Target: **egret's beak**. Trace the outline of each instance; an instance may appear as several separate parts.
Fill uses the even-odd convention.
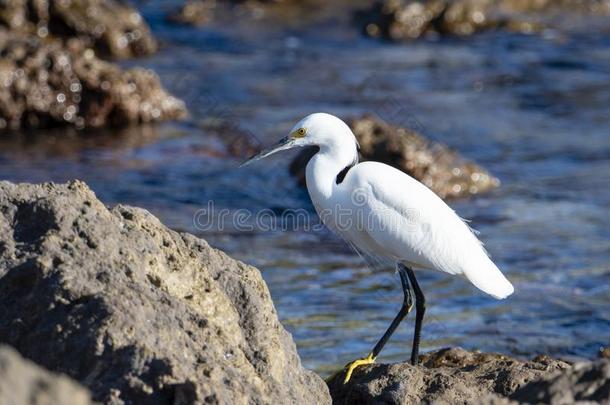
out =
[[[283,138],[275,144],[268,148],[264,149],[258,153],[251,157],[239,166],[242,167],[261,159],[269,156],[279,151],[288,149],[292,147],[295,139],[291,135]]]

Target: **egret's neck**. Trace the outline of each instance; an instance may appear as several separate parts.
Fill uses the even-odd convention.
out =
[[[321,146],[319,152],[312,157],[306,167],[306,179],[307,187],[310,195],[315,205],[317,201],[329,199],[337,185],[337,176],[347,168],[355,165],[358,161],[358,155],[355,141],[353,145],[340,147],[336,145],[326,146]]]

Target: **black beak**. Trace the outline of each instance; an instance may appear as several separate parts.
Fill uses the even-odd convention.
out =
[[[282,150],[288,149],[292,147],[293,143],[293,139],[289,137],[284,137],[279,141],[275,144],[261,151],[248,159],[239,166],[243,167],[249,164],[271,155]]]

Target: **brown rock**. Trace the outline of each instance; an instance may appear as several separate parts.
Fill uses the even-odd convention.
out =
[[[215,20],[223,24],[235,22],[236,16],[249,18],[257,20],[264,18],[271,24],[286,26],[298,26],[305,21],[309,22],[318,18],[326,13],[336,17],[339,12],[349,16],[345,8],[353,5],[340,3],[336,8],[332,2],[320,0],[203,0],[186,0],[182,5],[166,18],[171,22],[196,26],[202,26]]]
[[[122,58],[148,55],[154,53],[157,48],[156,42],[143,18],[136,10],[122,2],[111,0],[5,0],[0,3],[0,25],[6,25],[11,31],[37,35],[43,38],[50,36],[66,39],[77,38],[83,42],[87,47],[92,47],[101,55]]]
[[[528,384],[511,395],[511,398],[520,402],[565,405],[577,403],[597,403],[606,404],[610,403],[610,360],[599,360],[592,363],[588,362],[578,363],[566,370],[544,378],[538,381]]]
[[[169,95],[162,87],[158,78],[152,71],[136,68],[125,71],[115,65],[98,59],[91,49],[84,48],[77,42],[66,48],[58,41],[48,40],[44,41],[32,36],[0,30],[0,129],[43,128],[61,125],[73,125],[79,128],[89,127],[118,126],[180,118],[187,114],[183,102]]]
[[[89,388],[95,400],[111,404],[128,403],[187,403],[256,404],[279,403],[319,404],[330,402],[326,385],[318,376],[302,368],[292,338],[279,322],[267,288],[257,269],[234,260],[194,236],[171,231],[145,210],[124,206],[107,209],[83,183],[29,185],[0,182],[0,341],[11,344],[27,357],[52,370],[66,373]]]
[[[357,119],[353,119],[348,122],[360,144],[360,150],[363,160],[380,161],[404,171],[430,188],[442,198],[449,198],[462,197],[488,191],[498,186],[500,182],[484,169],[477,165],[461,157],[458,153],[439,143],[429,141],[422,136],[408,129],[391,125],[380,119],[368,115]],[[300,182],[304,184],[305,166],[315,151],[305,150],[294,159],[290,166],[290,172],[298,178]]]
[[[0,345],[0,403],[9,405],[87,405],[92,403],[89,392],[78,383],[63,375],[50,372],[23,358],[11,347],[4,345]]]
[[[573,13],[610,14],[610,1],[606,0],[450,0],[378,0],[369,9],[357,12],[356,16],[364,28],[364,32],[371,36],[394,40],[408,40],[418,38],[429,34],[466,36],[485,30],[502,28],[525,33],[539,31],[551,23],[549,16],[559,13],[569,14]]]
[[[244,159],[256,153],[261,147],[261,143],[257,137],[250,131],[243,128],[235,120],[211,117],[198,124],[199,128],[206,132],[206,136],[213,136],[219,139],[226,147],[226,152],[228,156],[241,158]]]
[[[201,26],[209,22],[213,19],[215,10],[217,6],[216,0],[187,0],[176,12],[168,17],[168,20],[173,22],[190,25]]]
[[[544,357],[528,361],[521,361],[499,354],[469,352],[459,348],[452,348],[430,353],[423,357],[421,366],[412,366],[408,363],[368,365],[357,369],[348,384],[343,384],[343,372],[336,375],[328,382],[334,404],[399,404],[422,403],[447,404],[464,403],[480,403],[495,404],[510,403],[507,397],[526,384],[569,367],[569,363]]]

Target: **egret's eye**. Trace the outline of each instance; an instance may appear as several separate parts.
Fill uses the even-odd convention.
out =
[[[298,130],[294,131],[293,136],[295,138],[303,138],[306,134],[306,129],[304,128],[299,128]]]

